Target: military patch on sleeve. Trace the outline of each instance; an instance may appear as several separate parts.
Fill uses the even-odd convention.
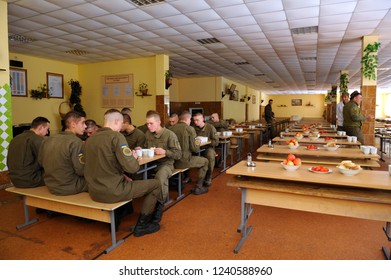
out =
[[[131,150],[127,145],[123,144],[122,146],[121,144],[122,151],[125,156],[130,156],[132,155],[132,151]]]
[[[84,165],[85,163],[84,158],[84,154],[83,153],[79,153],[78,156],[79,162]]]

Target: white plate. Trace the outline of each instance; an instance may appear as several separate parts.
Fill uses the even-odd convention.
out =
[[[313,167],[309,167],[311,168],[308,168],[308,171],[319,174],[327,174],[332,173],[332,169],[330,169],[330,167],[328,172],[323,172],[315,171],[311,169]]]

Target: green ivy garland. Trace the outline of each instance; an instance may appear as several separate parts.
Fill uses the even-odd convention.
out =
[[[30,92],[31,98],[36,99],[36,100],[41,99],[45,97],[50,98],[50,97],[48,93],[47,85],[45,84],[41,85],[36,89],[32,89]]]
[[[350,76],[346,73],[340,75],[340,92],[341,96],[343,94],[348,94],[348,89],[349,77]]]
[[[378,66],[378,57],[377,52],[380,47],[381,43],[377,42],[372,43],[374,44],[368,44],[365,48],[363,52],[364,52],[364,54],[361,60],[362,66],[361,73],[362,73],[364,77],[368,78],[370,80],[376,80],[376,69]]]

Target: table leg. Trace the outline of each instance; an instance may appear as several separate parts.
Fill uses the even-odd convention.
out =
[[[22,224],[16,226],[16,230],[17,228],[18,230],[33,223],[38,222],[38,219],[34,219],[30,220],[29,215],[29,211],[28,207],[26,203],[26,196],[23,197],[24,205],[24,214],[25,222]]]
[[[223,169],[219,172],[224,172],[227,168],[226,159],[227,161],[227,144],[228,143],[224,142],[222,144],[221,142],[222,148],[222,155],[223,165]]]
[[[241,189],[242,194],[241,199],[241,223],[237,231],[242,233],[242,235],[241,239],[238,244],[233,251],[236,255],[244,243],[248,236],[252,230],[252,226],[247,227],[247,223],[250,215],[251,215],[253,209],[251,205],[246,203],[246,200],[247,190],[244,188]]]
[[[117,242],[116,238],[115,223],[115,217],[114,210],[112,211],[110,211],[110,223],[111,231],[112,245],[108,248],[105,251],[106,255],[108,253],[118,246],[124,242],[124,239],[118,240]]]

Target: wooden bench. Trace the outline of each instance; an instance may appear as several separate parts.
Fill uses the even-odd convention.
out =
[[[22,228],[38,221],[38,219],[30,219],[28,206],[31,206],[71,215],[81,217],[111,224],[111,233],[112,243],[110,247],[105,250],[105,254],[109,252],[119,245],[123,243],[124,239],[118,240],[116,238],[114,210],[131,201],[124,201],[116,203],[101,203],[92,200],[87,192],[80,193],[75,195],[59,196],[51,194],[46,186],[40,186],[42,187],[30,188],[18,188],[12,187],[5,189],[7,191],[18,194],[23,196],[24,204],[24,210],[25,222],[15,227],[18,229]]]
[[[182,173],[190,169],[188,168],[176,168],[178,169],[174,169],[172,174],[171,177],[174,177],[177,181],[178,191],[178,195],[175,200],[179,200],[184,197],[184,194],[182,192],[182,179],[183,181]],[[166,205],[170,204],[173,200],[168,197],[167,202],[164,204]]]
[[[231,165],[233,165],[233,160],[234,150],[235,152],[235,149],[237,154],[237,150],[239,146],[235,144],[233,145],[231,144],[229,148],[230,148],[230,155],[231,161]],[[238,157],[238,161],[240,160]]]

